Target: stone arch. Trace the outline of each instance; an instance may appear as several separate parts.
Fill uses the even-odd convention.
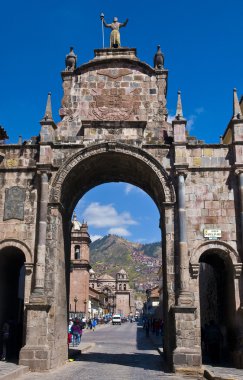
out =
[[[26,262],[25,260],[26,265],[28,263],[32,263],[32,256],[30,248],[24,243],[19,241],[15,239],[6,239],[0,242],[0,253],[4,248],[8,248],[13,247],[18,249],[23,252],[23,253],[25,256]]]
[[[242,268],[242,263],[239,255],[231,245],[225,242],[221,241],[213,240],[214,241],[209,240],[200,244],[194,250],[191,256],[190,263],[192,277],[197,278],[199,273],[200,258],[205,252],[210,250],[217,251],[220,257],[225,260],[230,260],[230,261],[234,268],[236,278],[239,278]]]
[[[87,147],[68,158],[60,168],[52,182],[50,194],[50,203],[61,203],[65,209],[69,208],[69,212],[71,213],[76,203],[85,192],[98,185],[103,183],[112,181],[117,182],[122,181],[131,183],[141,188],[149,194],[161,212],[164,203],[175,203],[175,193],[174,188],[168,174],[159,162],[152,156],[143,149],[116,142],[107,142]],[[82,190],[78,191],[74,181],[78,181],[82,178]],[[75,194],[70,199],[70,189],[74,188]],[[147,185],[144,185],[146,181],[143,177],[147,174]],[[96,175],[91,173],[96,169]],[[115,169],[119,166],[119,171]],[[132,172],[136,172],[135,177]],[[102,173],[97,172],[100,169]],[[98,169],[94,168],[98,165]]]

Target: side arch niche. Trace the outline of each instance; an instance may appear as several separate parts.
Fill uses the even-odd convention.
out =
[[[32,254],[30,248],[24,243],[15,239],[6,239],[0,242],[0,329],[5,324],[7,324],[10,332],[8,344],[5,347],[1,346],[2,351],[1,355],[9,361],[17,361],[19,357],[19,353],[25,342],[26,319],[25,316],[26,313],[25,304],[29,302],[31,287],[31,282],[33,270]]]
[[[239,278],[241,274],[242,268],[242,263],[239,255],[236,250],[227,243],[221,241],[215,240],[211,240],[205,242],[201,244],[193,250],[190,260],[190,266],[191,274],[193,278],[197,278],[199,274],[200,259],[205,252],[209,251],[213,251],[219,255],[222,259],[227,261],[233,266],[234,270],[235,278]]]
[[[234,248],[227,243],[220,241],[215,240],[205,242],[198,246],[194,251],[191,257],[190,264],[192,277],[196,279],[199,298],[202,358],[203,363],[208,364],[221,365],[227,363],[232,366],[234,359],[234,353],[237,352],[239,344],[239,337],[236,333],[236,328],[243,321],[238,312],[241,304],[240,298],[239,281],[242,270],[242,265],[239,255]]]

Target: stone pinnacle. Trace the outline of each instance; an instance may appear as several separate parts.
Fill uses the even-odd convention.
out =
[[[241,119],[242,117],[241,109],[240,106],[237,94],[237,90],[235,87],[233,90],[233,119]]]

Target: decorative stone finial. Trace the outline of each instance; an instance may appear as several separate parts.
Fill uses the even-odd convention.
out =
[[[233,119],[242,119],[242,114],[238,98],[237,94],[237,90],[235,87],[233,90]]]
[[[77,59],[77,55],[75,55],[73,48],[74,47],[70,47],[70,51],[69,54],[66,55],[65,63],[66,67],[66,71],[73,71],[76,67]]]
[[[51,93],[49,92],[48,94],[46,106],[45,114],[42,120],[40,121],[43,122],[49,122],[47,121],[53,122],[52,112],[51,99]]]
[[[157,46],[157,51],[154,57],[154,68],[157,69],[162,69],[164,65],[164,57],[160,47],[160,45]]]
[[[182,104],[181,99],[181,92],[182,91],[178,90],[178,94],[177,105],[176,114],[175,118],[178,120],[184,119],[183,118]]]
[[[73,217],[73,221],[77,221],[77,216],[75,211],[74,210]]]

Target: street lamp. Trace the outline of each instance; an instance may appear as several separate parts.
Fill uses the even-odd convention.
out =
[[[74,297],[75,309],[75,318],[76,316],[76,307],[78,300],[77,296]]]

